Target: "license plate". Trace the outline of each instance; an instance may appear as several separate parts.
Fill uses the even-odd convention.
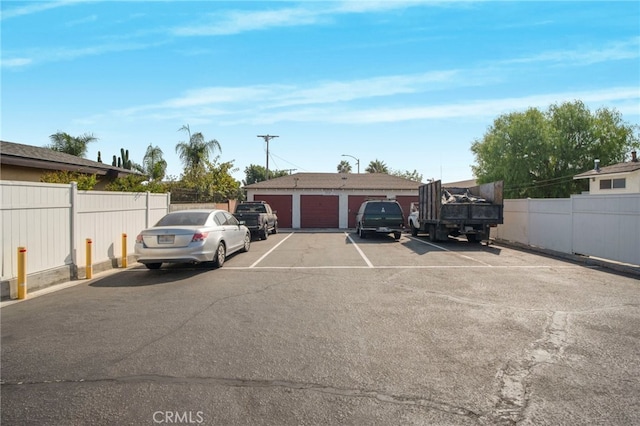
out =
[[[173,235],[159,235],[158,238],[158,244],[173,244],[175,236]]]
[[[391,232],[389,228],[385,227],[380,227],[376,230],[379,232]]]

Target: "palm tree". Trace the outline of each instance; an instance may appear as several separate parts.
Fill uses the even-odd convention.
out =
[[[351,173],[352,171],[352,167],[348,161],[344,160],[343,160],[338,164],[337,169],[337,171],[340,173]]]
[[[50,136],[52,144],[47,147],[52,150],[65,153],[84,158],[87,151],[87,145],[91,142],[99,140],[94,136],[92,134],[86,133],[80,136],[74,137],[65,132],[58,132]]]
[[[176,146],[176,150],[186,170],[193,170],[201,167],[209,159],[209,155],[211,152],[215,152],[216,149],[221,152],[221,147],[218,141],[214,139],[209,141],[205,141],[203,134],[199,132],[192,134],[188,125],[184,125],[177,131],[186,131],[189,136],[189,142],[179,142]]]
[[[155,147],[150,144],[147,149],[145,154],[143,158],[143,169],[146,174],[154,181],[163,179],[165,175],[167,164],[163,157],[163,152],[160,147],[156,146]]]
[[[388,167],[384,162],[377,159],[375,160],[370,162],[365,171],[369,173],[389,173],[389,171]]]

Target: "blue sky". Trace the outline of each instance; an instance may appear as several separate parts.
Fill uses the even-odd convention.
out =
[[[383,160],[392,170],[416,170],[425,177],[454,181],[470,178],[474,158],[469,148],[500,114],[580,99],[594,111],[599,107],[616,108],[629,124],[640,124],[640,3],[635,1],[508,2],[348,1],[295,2],[149,1],[2,1],[1,139],[38,146],[50,144],[49,135],[61,131],[76,135],[92,132],[99,140],[89,145],[87,158],[96,160],[98,150],[106,163],[123,148],[129,149],[131,160],[141,163],[148,144],[160,146],[168,163],[168,174],[178,177],[183,169],[174,147],[187,136],[177,130],[186,124],[209,139],[217,139],[222,147],[220,161],[235,161],[237,180],[243,179],[245,166],[266,163],[264,134],[279,135],[269,143],[269,169],[294,169],[298,172],[335,172],[338,162],[348,159],[356,172],[355,160],[342,154],[359,158],[361,172],[371,160]]]

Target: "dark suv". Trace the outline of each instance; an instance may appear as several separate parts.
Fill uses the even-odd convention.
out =
[[[366,238],[366,233],[375,233],[388,234],[393,233],[396,240],[399,240],[404,229],[404,215],[400,204],[394,200],[370,200],[362,203],[356,217],[356,231],[360,238]]]

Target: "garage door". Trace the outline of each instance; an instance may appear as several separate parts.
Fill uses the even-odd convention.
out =
[[[271,205],[273,210],[277,211],[278,221],[278,226],[281,228],[292,228],[292,195],[254,195],[254,201],[264,201]]]
[[[348,217],[348,228],[356,228],[356,223],[355,219],[361,204],[365,201],[369,199],[386,199],[386,195],[365,195],[367,196],[359,195],[350,195],[348,198],[348,210],[349,208]]]
[[[339,228],[339,196],[301,195],[301,228]]]

